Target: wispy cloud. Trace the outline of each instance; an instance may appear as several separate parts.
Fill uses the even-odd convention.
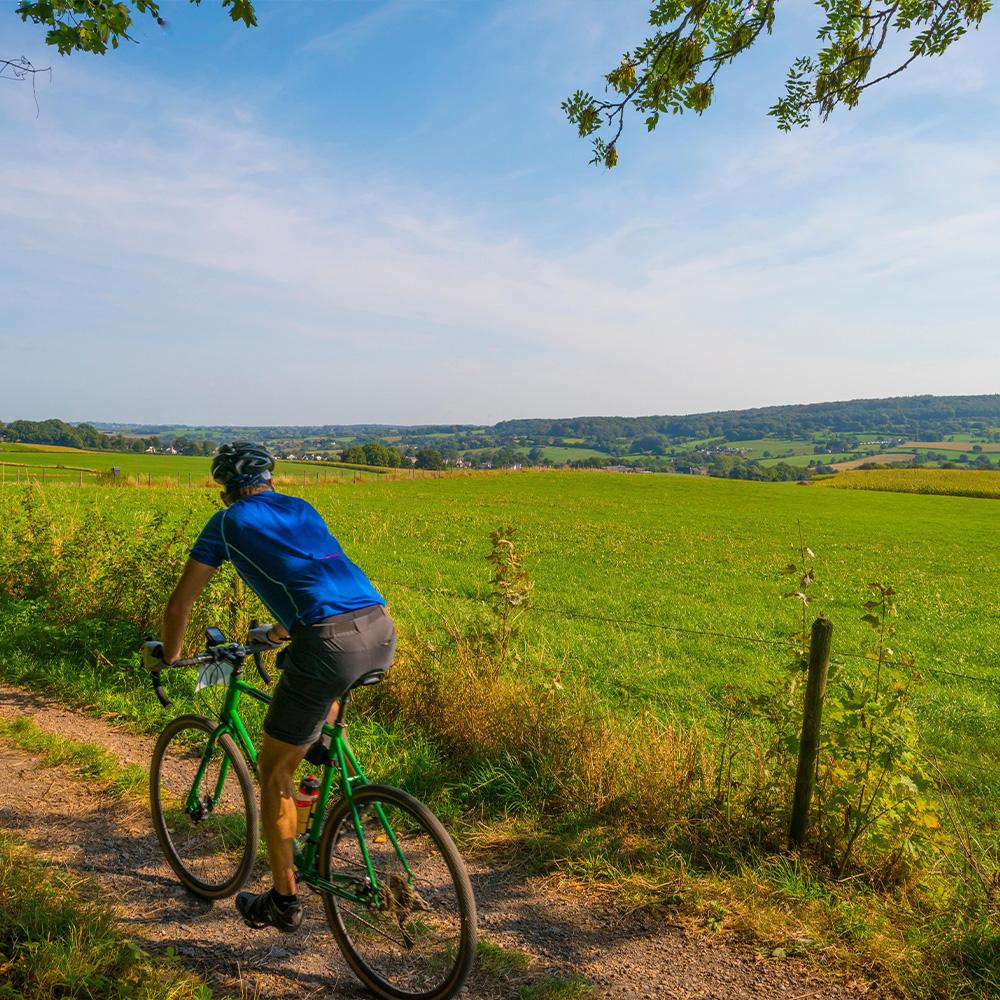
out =
[[[310,39],[303,47],[303,51],[329,53],[348,50],[364,43],[395,22],[419,10],[424,15],[433,10],[433,3],[419,0],[369,0],[348,5],[340,4],[341,10],[361,11],[355,17],[345,17],[343,23]]]
[[[974,391],[995,388],[1000,352],[993,325],[1000,246],[1000,134],[987,121],[963,137],[902,120],[875,133],[858,117],[786,138],[766,125],[712,132],[677,149],[669,181],[651,169],[570,176],[556,194],[540,195],[527,186],[517,208],[504,201],[518,180],[509,176],[488,200],[460,193],[455,175],[417,181],[384,161],[377,170],[284,135],[242,104],[201,106],[195,96],[138,80],[123,94],[82,74],[73,79],[79,100],[59,102],[32,124],[0,93],[0,113],[17,132],[20,160],[0,162],[0,306],[8,320],[0,344],[26,376],[7,385],[1,417],[61,412],[66,416],[179,420],[486,420],[543,413],[658,412],[917,391]],[[357,19],[358,45],[382,30],[380,19],[401,16],[408,5],[388,4]]]

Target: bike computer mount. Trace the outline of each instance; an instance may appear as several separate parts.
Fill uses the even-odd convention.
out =
[[[221,630],[213,626],[205,628],[206,641],[209,648],[227,644],[227,640]]]

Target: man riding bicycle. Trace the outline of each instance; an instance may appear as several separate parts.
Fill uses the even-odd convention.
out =
[[[264,721],[264,736],[258,760],[262,823],[274,884],[271,890],[260,894],[238,893],[235,904],[250,928],[272,926],[287,933],[297,929],[304,913],[296,895],[293,854],[297,820],[293,784],[294,770],[304,758],[321,766],[329,758],[320,733],[325,720],[333,721],[340,697],[366,672],[389,669],[395,651],[395,629],[382,598],[362,571],[348,558],[318,512],[305,500],[275,492],[272,480],[274,458],[263,446],[239,441],[218,448],[210,473],[223,487],[221,497],[225,506],[211,517],[198,538],[164,612],[162,644],[146,643],[147,664],[155,669],[157,652],[166,666],[179,658],[192,606],[222,562],[228,560],[278,622],[253,629],[249,640],[277,647],[290,640],[283,659],[284,670]]]

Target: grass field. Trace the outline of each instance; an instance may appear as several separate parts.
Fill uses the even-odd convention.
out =
[[[444,624],[460,631],[487,613],[489,533],[512,524],[535,586],[524,624],[524,653],[495,708],[477,699],[482,669],[440,677],[444,699],[455,684],[454,716],[444,700],[433,711],[438,736],[459,730],[476,746],[525,719],[546,719],[554,689],[582,690],[588,700],[549,721],[560,741],[552,758],[512,757],[448,763],[457,744],[440,743],[421,720],[426,695],[418,688],[413,715],[356,718],[351,732],[375,773],[427,797],[456,824],[468,808],[496,821],[484,802],[496,802],[509,823],[529,825],[528,850],[601,882],[626,877],[630,862],[617,855],[609,862],[600,818],[566,832],[550,796],[580,796],[578,779],[600,788],[603,771],[579,772],[564,786],[551,785],[560,762],[584,753],[582,705],[593,705],[642,738],[625,752],[641,756],[646,740],[706,731],[716,746],[724,737],[727,697],[759,693],[785,674],[791,651],[783,641],[799,624],[798,603],[780,598],[790,585],[782,569],[799,556],[800,539],[818,555],[809,616],[824,613],[834,622],[834,674],[839,684],[857,677],[873,634],[860,619],[874,579],[898,590],[893,649],[913,653],[924,680],[913,693],[922,746],[942,774],[983,851],[995,853],[1000,825],[1000,602],[1000,565],[994,553],[1000,506],[983,499],[672,476],[611,476],[598,472],[517,472],[425,480],[373,481],[288,487],[316,504],[349,552],[385,594],[406,640],[430,640],[434,657],[447,648]],[[89,556],[74,563],[72,547],[90,544],[90,524],[113,524],[106,563],[122,578],[120,592],[155,619],[175,570],[148,541],[166,537],[192,538],[218,504],[210,489],[0,489],[0,525],[24,524],[16,506],[26,497],[73,541],[59,557],[93,573]],[[58,684],[75,700],[144,730],[155,729],[160,714],[137,684],[130,646],[136,630],[84,620],[49,629],[30,600],[4,609],[0,673],[21,683]],[[761,891],[782,914],[790,907],[821,937],[872,953],[922,983],[920,996],[976,994],[933,992],[955,920],[950,910],[928,931],[912,909],[897,930],[899,900],[821,888],[806,875],[789,881],[769,862],[752,876],[748,914],[762,905]],[[684,837],[665,841],[657,880],[674,878]],[[652,743],[649,775],[671,771],[673,743]],[[71,641],[40,661],[34,655],[42,632],[61,644],[64,626]],[[222,580],[215,604],[223,621],[234,592]],[[106,598],[83,579],[80,593],[98,607]],[[11,557],[5,530],[0,527],[0,569]],[[172,683],[180,705],[189,697],[179,676]],[[878,925],[880,938],[842,928]],[[73,598],[60,613],[85,619]],[[78,584],[61,573],[52,593]],[[692,830],[708,829],[719,820],[697,817]],[[988,935],[978,954],[996,946]],[[914,964],[923,951],[938,957]]]
[[[91,451],[51,446],[29,446],[0,443],[0,464],[3,480],[17,480],[19,467],[23,476],[30,473],[32,477],[41,477],[44,468],[46,478],[58,481],[78,481],[80,470],[87,474],[105,473],[116,467],[121,469],[123,477],[140,477],[143,482],[148,478],[160,481],[171,479],[182,484],[200,485],[210,480],[210,457],[194,456]],[[274,475],[301,482],[318,482],[354,478],[355,470],[367,476],[392,474],[403,475],[410,470],[387,470],[320,462],[278,461]]]
[[[763,438],[738,441],[727,442],[721,447],[744,449],[745,458],[758,459],[763,458],[763,452],[768,451],[772,457],[813,456],[814,446],[812,442],[786,440],[782,439]]]
[[[544,457],[549,460],[556,463],[562,463],[581,460],[592,457],[607,459],[610,464],[616,461],[607,453],[593,449],[555,446],[547,446],[541,449]]]
[[[118,466],[124,473],[160,476],[173,475],[208,477],[210,458],[198,456],[166,455],[154,455],[69,449],[36,448],[29,451],[9,450],[12,446],[0,445],[0,462],[28,465],[40,468],[44,466],[55,468],[62,467],[95,471],[106,471]]]
[[[888,453],[878,453],[856,459],[832,463],[835,468],[839,470],[855,469],[862,465],[874,462],[881,464],[900,464],[911,461],[914,457],[913,453],[892,452]]]
[[[484,589],[489,532],[508,521],[517,527],[534,580],[537,610],[529,618],[527,637],[565,674],[587,676],[605,701],[626,713],[648,708],[685,717],[713,716],[713,706],[729,684],[754,690],[781,671],[782,654],[765,646],[689,634],[630,622],[775,640],[791,631],[796,607],[778,597],[785,587],[778,571],[797,554],[799,528],[820,559],[814,613],[826,612],[836,624],[835,650],[863,651],[868,632],[858,620],[870,580],[891,581],[899,592],[898,647],[914,652],[920,665],[996,677],[1000,647],[1000,565],[984,540],[995,537],[1000,507],[970,499],[666,476],[615,477],[600,473],[523,472],[448,479],[289,487],[315,503],[351,553],[389,597],[397,615],[414,632],[438,627],[443,616],[471,616]],[[924,723],[934,745],[979,767],[1000,753],[998,689],[941,678],[928,680],[922,699]],[[214,491],[54,491],[46,499],[60,518],[80,518],[92,507],[126,523],[156,510],[192,517],[191,535],[215,507]],[[991,474],[974,473],[977,485]]]
[[[779,458],[761,459],[760,464],[764,467],[772,467],[782,463],[795,467],[807,467],[812,460],[819,464],[829,464],[850,458],[850,453],[842,453],[822,455],[815,455],[811,453],[795,455]],[[873,459],[867,458],[863,461],[870,461]]]

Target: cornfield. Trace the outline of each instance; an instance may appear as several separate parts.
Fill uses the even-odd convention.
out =
[[[1000,499],[1000,472],[952,469],[849,470],[821,481],[821,485],[832,488],[960,496],[980,498]]]

